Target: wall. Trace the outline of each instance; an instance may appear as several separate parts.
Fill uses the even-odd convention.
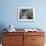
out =
[[[0,31],[2,31],[2,29],[6,27],[10,24],[12,24],[17,28],[23,29],[26,28],[30,28],[28,27],[32,28],[36,28],[39,27],[43,29],[44,29],[45,33],[46,31],[46,0],[0,0]],[[19,7],[34,7],[35,9],[36,20],[32,22],[31,21],[29,22],[21,22],[17,21],[17,8]]]
[[[22,28],[20,29],[26,28],[30,28],[28,27],[32,28],[36,28],[39,27],[46,28],[46,7],[45,3],[46,5],[46,0],[0,0],[0,27],[3,26],[1,27],[5,27],[9,25],[9,24],[13,24],[16,28]],[[35,9],[36,20],[32,22],[31,21],[29,22],[21,22],[17,21],[17,8],[19,8],[20,7],[34,7]]]

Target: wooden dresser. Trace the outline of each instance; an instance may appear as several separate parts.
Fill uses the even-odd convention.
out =
[[[45,42],[44,37],[45,39],[44,35],[45,36],[44,34],[46,33],[42,32],[3,32],[3,40],[2,45],[5,46],[44,46],[44,40]]]

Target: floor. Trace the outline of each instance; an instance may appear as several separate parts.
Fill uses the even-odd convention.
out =
[[[2,46],[2,44],[0,44],[0,46]]]

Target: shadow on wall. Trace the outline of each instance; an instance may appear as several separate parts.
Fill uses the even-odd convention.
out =
[[[1,33],[7,31],[3,29],[7,27],[3,24],[0,24],[0,43],[2,43],[2,36],[4,35]]]

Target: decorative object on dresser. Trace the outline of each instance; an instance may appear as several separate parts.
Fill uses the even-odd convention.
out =
[[[7,27],[7,31],[10,32],[16,32],[15,27],[11,24]]]
[[[45,34],[44,32],[3,32],[3,40],[2,45],[5,46],[44,46],[44,43],[45,39],[44,41],[45,37],[44,38]]]

